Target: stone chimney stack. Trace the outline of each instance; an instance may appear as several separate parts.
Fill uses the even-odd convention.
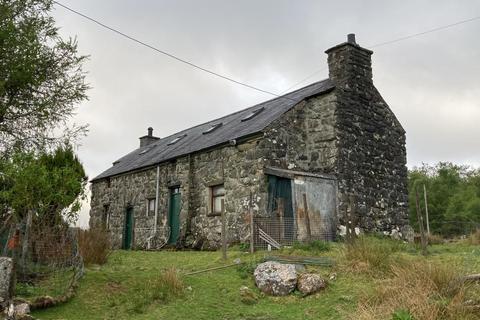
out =
[[[153,128],[151,127],[150,126],[147,130],[148,134],[139,138],[140,140],[140,147],[144,147],[160,139],[161,138],[153,136]]]
[[[337,87],[348,89],[354,89],[355,85],[360,82],[364,84],[372,84],[372,72],[371,57],[373,51],[363,48],[356,43],[355,34],[348,34],[347,38],[347,42],[342,43],[331,48],[325,51],[328,55],[329,78],[334,82]]]

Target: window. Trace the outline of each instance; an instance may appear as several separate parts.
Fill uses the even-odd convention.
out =
[[[110,226],[110,219],[109,204],[105,204],[103,205],[102,220],[102,228],[106,230],[109,230]]]
[[[218,128],[222,126],[222,123],[219,123],[212,125],[210,128],[203,132],[203,134],[207,134],[212,132]]]
[[[222,210],[224,206],[225,196],[225,189],[223,184],[219,185],[213,186],[211,188],[211,213],[212,215],[216,215],[221,214]]]
[[[187,136],[188,135],[184,134],[180,136],[178,136],[168,143],[167,145],[172,145],[176,143],[183,138]]]
[[[155,214],[155,205],[156,199],[154,198],[149,198],[151,199],[147,199],[147,217]]]
[[[246,121],[251,119],[260,113],[266,108],[262,107],[253,111],[242,119],[241,118],[242,123],[244,121]]]

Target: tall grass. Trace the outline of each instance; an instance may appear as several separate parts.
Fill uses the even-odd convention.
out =
[[[480,228],[476,229],[467,239],[467,243],[471,245],[480,245]]]
[[[184,291],[184,285],[175,268],[169,268],[157,277],[147,280],[144,286],[133,295],[130,300],[130,309],[137,313],[143,313],[146,311],[147,307],[156,302],[165,303],[175,298],[183,295]]]
[[[353,243],[345,245],[343,266],[346,270],[345,271],[365,273],[375,276],[383,276],[390,272],[392,263],[395,258],[395,253],[405,251],[407,245],[399,241],[386,238],[381,239],[369,236],[359,236]]]
[[[111,247],[110,238],[108,232],[103,229],[95,228],[96,229],[84,230],[78,230],[78,238],[79,250],[84,262],[86,265],[95,264],[105,264],[111,251]]]
[[[407,310],[415,320],[454,319],[478,319],[480,311],[469,307],[465,301],[471,300],[472,288],[464,286],[462,282],[458,281],[460,275],[454,266],[428,262],[423,260],[407,263],[394,264],[391,268],[393,276],[383,281],[378,285],[374,294],[361,302],[355,315],[355,319],[390,319],[397,310]]]

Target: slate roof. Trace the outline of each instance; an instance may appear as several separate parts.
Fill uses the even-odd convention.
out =
[[[114,165],[96,177],[92,181],[151,166],[169,160],[228,142],[233,139],[238,139],[260,132],[299,102],[309,97],[323,93],[333,89],[334,85],[328,78],[284,95],[211,121],[187,129],[163,138],[146,146],[133,151],[116,161]],[[253,112],[262,108],[264,109],[248,121],[241,121]],[[206,130],[219,123],[223,124],[208,134],[203,134]],[[170,144],[175,138],[185,136],[174,144]]]

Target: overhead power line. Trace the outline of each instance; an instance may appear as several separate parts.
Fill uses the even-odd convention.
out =
[[[57,5],[94,23],[119,35],[130,40],[155,51],[161,54],[197,69],[212,75],[245,87],[264,93],[268,94],[273,96],[280,97],[281,95],[268,91],[235,79],[229,76],[221,74],[198,65],[194,63],[162,50],[143,41],[137,39],[120,31],[101,22],[82,13],[71,8],[57,1],[52,1]],[[291,100],[293,100],[287,97],[283,97]]]
[[[281,97],[285,93],[324,70],[326,69],[325,67],[318,70],[292,85],[279,94],[266,90],[257,87],[235,79],[230,76],[221,74],[206,68],[167,52],[145,42],[137,39],[103,23],[93,18],[71,8],[57,1],[52,1],[57,5],[94,23],[123,37],[136,43],[148,48],[177,61],[212,75],[242,86],[277,97]],[[480,15],[472,18],[459,21],[446,25],[441,26],[421,32],[405,36],[368,46],[370,49],[391,44],[435,32],[454,27],[459,25],[477,20],[480,20]],[[282,97],[291,100],[289,97]]]
[[[474,21],[480,19],[480,15],[469,19],[463,20],[450,24],[438,27],[421,32],[405,36],[395,39],[379,43],[372,45],[366,47],[368,48],[374,48],[402,41],[423,35],[434,32],[450,28],[466,23]]]
[[[453,23],[446,25],[441,26],[421,32],[416,33],[391,40],[371,45],[365,46],[370,49],[371,49],[391,44],[409,39],[435,32],[454,27],[459,25],[477,20],[480,20],[480,15],[472,18],[463,20]],[[325,67],[314,72],[305,78],[297,82],[286,89],[282,92],[290,91],[289,90],[297,86],[317,74],[326,69]]]

